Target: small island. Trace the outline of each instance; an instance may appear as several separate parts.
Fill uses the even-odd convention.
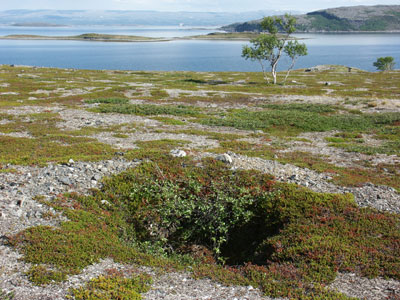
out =
[[[53,36],[31,35],[9,35],[0,37],[0,39],[21,40],[67,40],[90,41],[113,42],[139,42],[162,41],[167,41],[170,39],[160,38],[155,38],[139,36],[123,35],[98,34],[96,33],[87,33],[83,34],[74,36]]]
[[[15,23],[10,26],[21,27],[67,27],[67,25],[59,24],[55,24],[43,22],[26,22],[22,23]]]
[[[207,34],[191,36],[167,38],[159,37],[131,36],[133,35],[119,35],[105,34],[89,33],[73,36],[50,36],[17,34],[4,36],[0,36],[0,40],[69,40],[86,41],[109,42],[156,42],[180,40],[197,40],[242,41],[248,41],[258,37],[260,33],[254,32],[215,32]]]

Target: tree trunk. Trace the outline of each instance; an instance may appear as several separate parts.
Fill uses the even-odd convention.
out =
[[[273,84],[275,85],[277,82],[277,71],[276,73],[277,62],[273,64],[272,64],[271,68],[271,72],[273,77]]]
[[[264,65],[261,60],[258,60],[261,66],[264,79],[266,80],[269,85],[269,78],[266,74]]]
[[[285,85],[287,79],[291,71],[294,67],[295,63],[295,61],[297,60],[293,59],[291,65],[288,69],[284,80],[283,83]]]
[[[275,58],[271,64],[271,70],[273,78],[273,84],[276,84],[277,82],[277,73],[276,68],[277,70],[277,65],[282,55],[282,53],[284,46],[284,42],[280,48],[279,46],[278,52]]]

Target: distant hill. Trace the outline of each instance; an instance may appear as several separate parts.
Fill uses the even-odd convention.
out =
[[[16,23],[12,24],[13,26],[20,27],[63,27],[66,25],[58,24],[45,23],[35,22],[28,22],[24,23]]]
[[[238,13],[220,12],[170,12],[148,11],[92,10],[10,10],[6,11],[0,11],[0,24],[15,25],[21,25],[26,24],[31,27],[34,24],[68,25],[114,25],[177,26],[181,24],[189,26],[219,26],[235,22],[243,22],[252,19],[258,19],[268,15],[275,15],[284,14],[286,11],[264,10]]]
[[[320,10],[301,15],[295,15],[297,22],[297,32],[330,32],[375,31],[400,31],[400,5],[378,5],[376,6],[361,6],[343,7]],[[261,31],[260,23],[261,19],[242,23],[235,23],[221,28],[229,32]]]

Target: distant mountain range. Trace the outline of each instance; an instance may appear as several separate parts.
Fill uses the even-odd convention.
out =
[[[220,12],[170,12],[148,11],[129,11],[107,10],[103,11],[89,10],[9,10],[7,11],[0,11],[0,24],[14,25],[19,26],[48,26],[71,25],[119,25],[174,26],[182,25],[193,26],[219,26],[229,24],[235,22],[243,22],[252,19],[258,19],[266,16],[284,14],[286,11],[264,10],[238,13]]]
[[[296,27],[298,32],[342,32],[365,31],[369,32],[378,31],[400,31],[400,5],[379,5],[375,6],[361,6],[343,7],[320,10],[300,15],[293,15],[297,18],[297,23]],[[261,31],[260,23],[261,19],[240,23],[236,23],[222,27],[222,29],[231,32]]]

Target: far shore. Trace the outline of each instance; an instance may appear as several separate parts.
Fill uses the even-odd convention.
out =
[[[0,40],[61,40],[99,42],[164,42],[182,40],[186,40],[229,41],[249,41],[258,37],[260,33],[252,32],[214,32],[209,34],[192,36],[176,37],[151,37],[127,35],[100,34],[96,33],[89,33],[73,36],[53,36],[31,35],[20,34],[0,36]],[[324,34],[341,33],[346,34],[353,33],[358,33],[362,34],[371,32],[308,32],[311,34]],[[373,32],[371,33],[399,33],[399,31],[394,31],[392,32]],[[298,37],[293,39],[303,40],[304,38]],[[298,34],[307,34],[303,32],[295,32]]]
[[[31,35],[14,35],[0,36],[0,40],[65,40],[86,41],[109,42],[158,42],[178,40],[214,40],[237,41],[247,41],[252,39],[258,36],[258,33],[219,33],[211,33],[206,35],[202,35],[182,37],[173,37],[169,38],[157,37],[132,36],[128,35],[119,35],[101,34],[89,33],[73,36],[53,36]]]

